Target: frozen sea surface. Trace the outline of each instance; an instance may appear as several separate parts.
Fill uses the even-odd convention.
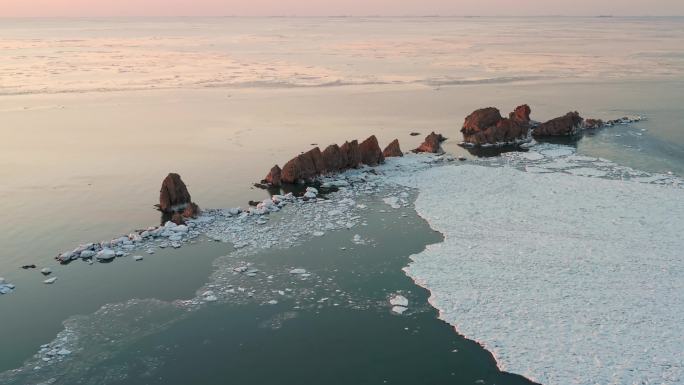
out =
[[[511,166],[497,167],[453,164],[395,177],[397,181],[421,189],[415,207],[446,239],[413,256],[407,273],[432,292],[431,303],[440,310],[441,317],[468,338],[479,341],[494,354],[501,368],[545,384],[681,384],[684,379],[684,261],[681,254],[684,249],[684,190],[676,185],[660,185],[573,175],[561,171],[542,174],[524,172]],[[571,153],[551,153],[545,155],[566,156]]]

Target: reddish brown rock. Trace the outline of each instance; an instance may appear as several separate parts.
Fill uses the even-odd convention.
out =
[[[576,134],[582,126],[583,120],[577,111],[573,112],[569,112],[565,115],[561,117],[555,118],[544,123],[542,123],[533,130],[532,134],[535,136],[568,136]]]
[[[275,187],[281,186],[282,183],[281,180],[282,171],[278,165],[275,165],[270,171],[263,181],[263,182]]]
[[[403,156],[403,154],[400,148],[399,142],[398,139],[394,139],[383,151],[383,153],[382,153],[385,158],[390,157],[399,157]]]
[[[477,110],[470,114],[465,120],[461,130],[465,142],[476,145],[494,144],[515,142],[516,140],[525,139],[529,130],[530,120],[529,116],[531,111],[528,105],[521,105],[509,114],[509,118],[502,118],[498,109],[491,107]]]
[[[372,135],[361,143],[359,146],[361,157],[361,163],[371,166],[375,166],[384,163],[384,157],[376,136]]]
[[[531,111],[530,107],[526,104],[519,106],[513,111],[509,115],[509,119],[521,125],[530,125],[530,115]]]
[[[281,176],[281,182],[284,183],[290,183],[288,184],[297,183],[301,178],[301,171],[302,167],[301,165],[301,161],[299,157],[295,157],[289,161],[283,166]]]
[[[200,209],[199,209],[198,205],[193,202],[187,204],[182,214],[184,217],[189,218],[193,218],[197,217],[200,213]]]
[[[340,148],[341,151],[346,160],[346,168],[358,168],[362,162],[360,149],[359,148],[358,140],[354,140],[350,142],[345,142]]]
[[[322,152],[322,156],[328,170],[329,171],[339,171],[343,170],[346,166],[347,162],[346,157],[342,153],[339,146],[336,144],[334,144],[329,146]]]
[[[315,172],[316,176],[324,173],[327,172],[327,167],[319,147],[316,147],[311,150],[307,152],[308,156],[312,159],[314,167]]]
[[[431,132],[425,139],[425,140],[419,147],[414,150],[414,152],[442,153],[443,152],[441,148],[441,142],[446,139],[440,134],[436,134],[435,132]]]
[[[179,175],[175,173],[170,173],[163,181],[160,192],[160,202],[159,207],[161,211],[167,212],[171,212],[183,207],[191,202],[191,197],[186,186]]]

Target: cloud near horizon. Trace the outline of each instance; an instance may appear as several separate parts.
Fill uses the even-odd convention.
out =
[[[0,0],[0,17],[65,17],[150,16],[274,16],[375,15],[385,16],[410,15],[480,15],[484,16],[585,15],[649,15],[667,16],[684,15],[684,0],[515,0],[279,0],[75,0]]]

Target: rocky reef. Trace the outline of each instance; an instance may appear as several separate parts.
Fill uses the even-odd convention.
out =
[[[402,156],[397,138],[387,146],[384,151],[380,148],[376,135],[372,135],[359,144],[358,140],[347,141],[340,146],[333,144],[329,145],[322,151],[317,147],[296,156],[287,162],[281,169],[278,165],[274,166],[262,181],[266,186],[279,187],[284,184],[292,184],[310,181],[319,176],[331,173],[337,173],[345,170],[357,168],[362,165],[375,166],[384,163],[385,157]]]
[[[491,107],[479,109],[467,116],[461,129],[465,143],[477,146],[487,145],[508,144],[514,144],[528,140],[528,133],[531,125],[529,116],[531,111],[529,105],[521,105],[509,114],[509,118],[503,118],[497,108]]]
[[[466,117],[461,130],[463,137],[462,145],[469,147],[496,147],[508,145],[518,145],[531,141],[532,137],[536,138],[553,137],[570,137],[580,134],[585,130],[595,130],[603,127],[640,121],[641,117],[615,119],[604,122],[600,119],[583,119],[577,111],[572,111],[562,116],[554,118],[542,123],[536,122],[530,119],[531,109],[526,103],[517,107],[510,113],[508,118],[503,118],[497,108],[489,107],[476,110]]]

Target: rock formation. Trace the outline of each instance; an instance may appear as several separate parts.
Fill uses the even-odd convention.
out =
[[[447,139],[440,134],[436,134],[435,132],[431,132],[427,137],[426,135],[425,141],[417,148],[413,151],[416,152],[439,153],[443,152],[441,148],[441,142]]]
[[[263,183],[265,183],[275,187],[281,186],[281,177],[282,171],[278,165],[275,165],[270,171],[267,175],[263,181]]]
[[[521,105],[509,114],[509,118],[503,118],[497,108],[490,107],[477,110],[467,116],[461,130],[463,134],[464,142],[474,145],[489,145],[511,143],[526,139],[530,125],[530,108],[526,105]]]
[[[359,145],[358,140],[347,141],[341,146],[334,144],[328,146],[322,151],[316,147],[291,159],[280,169],[276,164],[261,183],[277,188],[283,184],[291,184],[310,181],[318,176],[328,173],[340,172],[352,168],[357,168],[362,164],[373,166],[383,163],[385,156],[378,143],[376,136],[372,135]],[[396,138],[385,150],[388,156],[403,156]],[[439,135],[440,140],[444,139]]]
[[[184,222],[183,217],[188,218],[196,217],[200,211],[199,206],[191,201],[191,197],[184,182],[182,180],[179,174],[171,173],[164,179],[160,192],[160,198],[159,209],[166,214],[172,214],[171,219],[178,224]]]
[[[347,162],[346,158],[341,151],[340,147],[336,144],[332,144],[327,147],[322,153],[323,159],[329,171],[333,172],[343,170],[346,166]]]
[[[361,157],[361,163],[371,166],[376,166],[384,162],[384,157],[377,140],[376,136],[372,135],[364,141],[359,145],[359,150]]]
[[[568,136],[575,135],[582,127],[583,120],[577,111],[573,112],[568,112],[566,115],[552,119],[544,123],[539,124],[532,132],[533,136],[537,137],[542,136]]]
[[[180,175],[175,173],[170,173],[163,181],[160,192],[160,202],[159,207],[161,211],[168,212],[176,211],[184,209],[185,205],[191,202],[191,197],[184,182],[181,179]]]
[[[394,139],[383,151],[382,155],[386,158],[391,157],[399,157],[403,156],[403,153],[400,148],[398,139]]]
[[[601,128],[605,125],[604,122],[600,119],[593,119],[589,118],[583,121],[582,128],[585,129],[597,129]]]
[[[350,142],[345,142],[340,148],[342,153],[343,153],[347,163],[345,168],[357,168],[361,165],[362,161],[361,156],[359,145],[357,140],[354,140]]]

